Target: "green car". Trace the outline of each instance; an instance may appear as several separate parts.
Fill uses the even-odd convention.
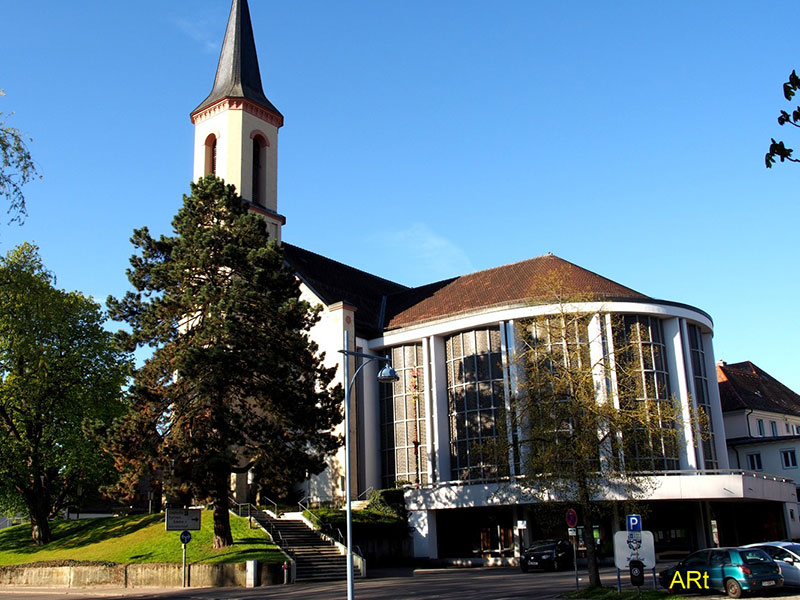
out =
[[[783,578],[777,565],[763,550],[752,548],[715,548],[698,551],[688,556],[673,567],[659,573],[660,584],[672,593],[689,592],[698,592],[711,589],[725,591],[731,598],[740,598],[744,592],[768,589],[774,589],[783,585]]]

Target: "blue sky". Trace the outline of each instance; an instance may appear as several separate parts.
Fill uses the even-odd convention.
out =
[[[275,2],[249,0],[266,95],[286,115],[279,142],[279,211],[288,217],[284,240],[411,286],[551,252],[651,296],[696,305],[715,318],[715,355],[728,361],[751,360],[799,392],[797,242],[799,165],[766,170],[762,160],[771,136],[800,147],[800,134],[777,126],[777,111],[794,107],[782,98],[781,84],[799,63],[794,2],[537,2],[533,1]],[[210,91],[229,8],[228,0],[123,3],[93,0],[78,3],[35,1],[0,4],[3,23],[0,112],[17,111],[7,122],[33,137],[30,147],[44,178],[26,188],[29,214],[24,226],[0,227],[1,252],[24,240],[35,241],[62,287],[81,290],[100,300],[125,292],[132,228],[146,224],[155,232],[167,231],[190,181],[193,132],[188,114]]]

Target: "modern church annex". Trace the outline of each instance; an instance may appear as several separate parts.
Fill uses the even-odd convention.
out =
[[[343,334],[348,331],[352,350],[390,356],[400,380],[392,386],[376,383],[377,363],[366,364],[354,386],[351,402],[352,496],[369,490],[404,485],[415,557],[428,559],[512,557],[535,535],[566,535],[566,528],[540,523],[541,505],[525,494],[519,456],[511,455],[502,470],[479,450],[501,434],[511,439],[524,433],[497,423],[510,413],[523,375],[515,359],[521,331],[532,318],[558,314],[559,305],[544,303],[546,282],[558,279],[566,291],[589,299],[573,304],[593,317],[571,335],[605,366],[597,380],[598,401],[619,401],[612,355],[613,342],[621,336],[634,341],[638,352],[636,376],[641,378],[641,399],[656,403],[677,400],[686,419],[699,408],[709,416],[710,438],[698,440],[692,425],[681,426],[680,445],[654,442],[640,448],[635,459],[649,466],[652,488],[645,500],[645,528],[654,532],[658,549],[684,551],[712,544],[712,520],[716,523],[723,546],[772,537],[800,537],[795,486],[790,480],[730,468],[715,370],[712,318],[701,310],[675,302],[654,299],[550,254],[414,288],[410,288],[303,249],[280,239],[286,219],[278,211],[277,174],[278,134],[285,118],[264,95],[247,0],[233,0],[213,88],[209,96],[190,114],[195,128],[194,179],[213,172],[235,187],[253,211],[263,216],[299,279],[304,299],[325,308],[312,334],[330,364],[338,364],[338,382],[343,385]],[[329,469],[301,484],[312,503],[343,499],[344,492],[344,449],[331,458]],[[610,540],[623,514],[599,523],[601,540]],[[247,496],[247,476],[238,476],[235,485],[236,496]],[[609,491],[604,500],[621,500]]]

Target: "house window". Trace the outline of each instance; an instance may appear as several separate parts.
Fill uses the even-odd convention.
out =
[[[786,449],[780,451],[782,465],[784,469],[792,468],[796,468],[797,464],[796,453],[794,449]]]
[[[778,435],[777,423],[774,421],[770,421],[771,434],[773,437],[777,437]]]
[[[757,419],[757,427],[758,435],[761,437],[765,436],[765,428],[763,419]]]
[[[785,424],[785,430],[786,434],[791,434],[791,428],[790,424],[786,423]]]
[[[795,513],[794,509],[789,509],[790,517],[790,518],[793,522],[795,519]]]
[[[762,463],[760,453],[753,453],[747,455],[747,461],[749,470],[754,471],[762,471]]]
[[[796,435],[800,435],[800,425],[794,425],[794,432]]]

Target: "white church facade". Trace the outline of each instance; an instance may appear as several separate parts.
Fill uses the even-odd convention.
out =
[[[353,386],[351,431],[352,493],[355,497],[369,490],[403,485],[413,531],[414,556],[422,559],[514,556],[527,537],[553,532],[536,528],[537,503],[523,493],[518,441],[525,433],[496,423],[511,413],[524,376],[516,361],[520,332],[533,317],[557,314],[562,307],[542,301],[545,283],[558,277],[568,291],[590,299],[575,304],[575,309],[593,316],[576,338],[604,368],[597,378],[598,401],[620,401],[612,361],[614,340],[624,336],[637,344],[643,399],[657,403],[679,401],[685,424],[696,410],[707,414],[711,436],[701,440],[691,425],[682,426],[677,447],[653,441],[634,458],[651,474],[653,485],[647,499],[649,528],[663,547],[685,551],[711,544],[712,521],[716,521],[726,544],[744,543],[764,532],[787,538],[800,537],[800,523],[791,508],[796,506],[795,484],[784,478],[730,468],[715,372],[712,318],[701,310],[679,303],[655,299],[549,254],[412,289],[295,246],[280,237],[285,218],[278,211],[277,173],[279,132],[284,117],[263,93],[247,0],[234,0],[212,92],[190,115],[195,128],[194,178],[213,172],[235,186],[252,210],[265,217],[271,236],[282,244],[288,262],[300,280],[304,300],[325,307],[313,335],[344,387],[341,352],[346,330],[354,350],[389,356],[401,380],[391,386],[376,383],[377,363],[367,364]],[[344,498],[344,449],[333,456],[328,470],[304,483],[305,492],[313,503]],[[479,446],[503,434],[513,449],[498,481],[498,465],[488,463]],[[765,519],[744,532],[740,522],[754,511]],[[608,539],[620,524],[617,517],[603,524],[602,539]],[[620,500],[610,491],[607,500]]]

